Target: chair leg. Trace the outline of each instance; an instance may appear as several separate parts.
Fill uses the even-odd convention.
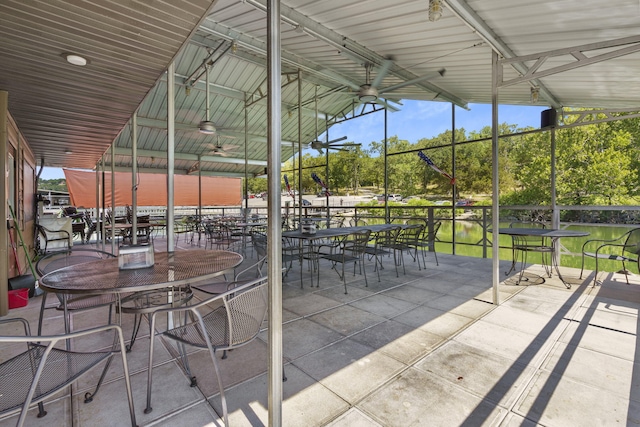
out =
[[[368,282],[366,274],[366,269],[364,265],[364,252],[361,256],[359,261],[358,262],[363,275],[364,275],[365,281],[365,287],[368,287]]]
[[[378,255],[376,252],[374,263],[375,261],[375,271],[377,272],[378,282],[382,281],[381,280],[380,278],[381,260],[380,261],[380,267],[378,264],[379,260],[378,259]]]
[[[126,353],[130,352],[136,340],[139,329],[142,322],[143,315],[141,314],[135,314],[134,317],[134,325],[131,339],[129,345],[126,346]]]
[[[412,256],[412,257],[415,263],[417,261],[419,267],[419,271],[421,271],[422,267],[421,269],[420,261],[418,253],[418,249],[417,244],[414,248],[414,256]],[[411,248],[409,248],[409,251],[411,251]],[[426,269],[426,266],[425,267]]]
[[[135,410],[134,409],[133,395],[128,365],[127,358],[122,348],[121,349],[120,354],[121,354],[124,376],[125,384],[127,395],[130,414],[130,418],[132,423],[132,426],[136,426]],[[118,333],[118,339],[121,345],[124,343],[124,340],[120,330]]]
[[[155,316],[151,315],[150,331],[151,330],[148,364],[147,394],[146,408],[144,409],[144,413],[148,414],[152,412],[151,401],[152,382],[153,360],[153,353],[155,337]]]
[[[101,375],[95,389],[93,393],[89,392],[85,392],[84,398],[85,396],[84,403],[88,403],[92,402],[94,397],[97,393],[106,375],[108,369],[113,359],[113,355],[107,359],[107,361],[105,367],[104,367]],[[123,349],[120,350],[123,351]]]
[[[522,259],[520,271],[519,276],[517,283],[519,285],[524,275],[524,271],[526,263],[527,257],[527,251],[521,251],[522,253]]]
[[[505,272],[505,276],[506,274],[508,276],[511,272],[515,270],[515,267],[517,262],[517,258],[515,246],[515,243],[512,238],[512,263],[509,270]]]
[[[342,278],[345,292],[343,293],[348,294],[347,290],[345,274],[344,273],[344,263],[342,263]]]
[[[46,301],[48,293],[44,291],[43,290],[42,297],[41,306],[38,323],[38,327],[37,332],[38,336],[42,335],[42,325],[44,313],[44,311],[46,307]]]
[[[214,364],[214,368],[218,381],[223,412],[223,417],[225,426],[229,425],[228,419],[228,415],[226,402],[226,398],[224,393],[224,389],[222,381],[221,374],[217,359],[215,356],[215,350],[210,348],[209,350]]]

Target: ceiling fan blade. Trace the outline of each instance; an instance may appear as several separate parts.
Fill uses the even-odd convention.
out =
[[[349,137],[345,136],[343,136],[343,137],[332,140],[327,142],[322,145],[326,146],[328,144],[333,144],[333,143],[345,140]]]
[[[343,144],[333,144],[332,143],[331,148],[338,147],[354,147],[361,146],[361,143],[347,143]]]
[[[426,93],[424,92],[420,93],[402,92],[398,92],[394,91],[394,92],[386,94],[385,99],[386,101],[395,103],[396,104],[403,105],[401,100],[412,100],[433,101],[437,95],[432,93]]]
[[[415,84],[420,82],[438,77],[444,76],[446,70],[443,68],[435,72],[419,77],[394,85],[388,87],[383,89],[380,89],[379,92],[381,94],[388,92],[407,86]]]
[[[393,64],[393,63],[392,59],[388,58],[382,62],[382,63],[380,67],[377,72],[376,76],[371,85],[372,86],[377,88],[382,82],[382,81],[387,74]]]
[[[322,73],[334,80],[344,85],[349,87],[354,90],[357,91],[360,89],[360,85],[358,85],[349,80],[343,76],[331,70],[325,69],[321,70],[321,74]]]
[[[323,149],[322,148],[318,148],[317,150],[320,155],[323,155],[324,153]]]
[[[379,98],[374,101],[374,102],[382,106],[390,111],[395,112],[400,111],[400,109],[381,99]]]

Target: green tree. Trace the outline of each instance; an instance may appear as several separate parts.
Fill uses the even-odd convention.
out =
[[[638,183],[638,172],[630,168],[637,155],[637,147],[632,136],[628,131],[610,123],[602,123],[563,129],[557,132],[558,161],[557,176],[558,199],[562,204],[583,205],[601,204],[610,205],[628,203],[630,196],[635,195]]]
[[[66,183],[66,179],[62,178],[57,179],[41,180],[38,181],[38,190],[47,190],[64,192],[68,192],[67,184]]]

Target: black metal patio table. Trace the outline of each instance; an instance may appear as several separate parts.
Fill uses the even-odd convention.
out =
[[[322,229],[318,230],[314,233],[306,233],[301,230],[291,230],[282,232],[282,237],[285,238],[297,239],[306,244],[306,250],[300,250],[300,265],[302,266],[303,260],[305,256],[312,256],[314,245],[317,240],[346,236],[358,232],[368,230],[373,233],[386,230],[398,226],[404,227],[406,225],[398,224],[376,224],[372,225],[345,227],[341,227]],[[302,287],[303,281],[303,272],[301,266],[300,280]],[[313,271],[311,277],[311,285],[313,288]]]
[[[553,251],[551,259],[552,267],[557,273],[558,277],[567,288],[571,288],[571,285],[562,275],[559,268],[559,261],[557,251],[559,238],[576,237],[584,237],[589,236],[590,232],[573,230],[559,229],[527,228],[521,228],[511,227],[509,228],[500,228],[497,233],[512,236],[545,237],[551,239]]]

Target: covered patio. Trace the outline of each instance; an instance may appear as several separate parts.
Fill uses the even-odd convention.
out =
[[[597,426],[616,424],[637,425],[639,399],[637,388],[637,335],[640,298],[634,287],[640,285],[636,276],[629,287],[621,274],[606,275],[601,286],[591,287],[592,271],[568,290],[555,276],[539,285],[515,286],[507,279],[498,286],[503,304],[492,305],[491,275],[492,262],[485,259],[439,254],[439,267],[431,257],[421,272],[414,262],[407,262],[407,274],[396,278],[394,268],[383,269],[380,283],[372,279],[366,288],[362,276],[347,274],[348,295],[330,266],[324,264],[319,287],[300,286],[297,263],[283,282],[283,361],[287,381],[283,383],[283,426],[326,426],[493,425]],[[146,320],[133,350],[128,354],[138,426],[223,426],[217,385],[207,351],[190,348],[190,365],[199,382],[194,389],[181,367],[174,345],[161,339],[155,345],[153,413],[144,414],[149,336]],[[250,345],[230,352],[221,364],[232,426],[268,425],[267,404],[268,330],[264,330]],[[30,411],[27,426],[68,425],[85,426],[127,425],[128,419],[121,365],[114,362],[102,388],[91,403],[83,404],[83,395],[97,381],[97,373],[87,376],[74,387],[73,416],[67,391],[46,402],[47,417],[36,419],[37,408]],[[105,310],[73,314],[73,328],[84,328],[104,323]],[[9,313],[37,323],[39,302],[37,297],[26,306]],[[63,326],[60,312],[49,310],[45,333],[60,332]],[[529,265],[527,274],[543,274],[542,265]],[[124,316],[125,337],[131,332],[132,316]],[[14,426],[16,416],[0,420],[0,426]],[[563,268],[563,275],[578,277],[578,269]],[[195,247],[181,241],[175,250],[189,250]],[[157,248],[162,249],[162,239],[156,239]],[[505,261],[500,271],[509,269]]]
[[[268,176],[270,316],[260,340],[226,359],[233,425],[311,425],[479,425],[599,425],[617,422],[638,423],[635,366],[638,298],[614,275],[593,289],[586,280],[568,290],[550,280],[539,286],[520,287],[502,283],[504,269],[494,248],[493,260],[442,255],[441,266],[395,278],[387,269],[382,284],[352,282],[346,297],[338,280],[326,275],[318,288],[300,288],[295,272],[280,280],[281,163],[317,143],[330,145],[332,125],[374,113],[383,121],[407,99],[442,101],[451,105],[453,130],[456,111],[472,102],[493,103],[494,151],[498,151],[499,104],[529,105],[540,102],[557,112],[543,127],[563,126],[564,107],[600,108],[608,121],[617,110],[634,117],[640,83],[637,78],[640,46],[638,2],[619,0],[606,6],[594,1],[497,2],[388,0],[301,2],[216,0],[171,4],[112,2],[108,5],[9,3],[0,6],[5,57],[0,66],[0,116],[16,121],[12,151],[7,146],[7,132],[0,132],[5,171],[10,163],[20,164],[22,179],[2,183],[16,191],[4,196],[19,209],[19,227],[32,226],[35,215],[29,198],[36,165],[131,173],[134,212],[137,204],[136,177],[139,172],[167,174],[167,234],[173,236],[174,174],[237,177]],[[180,388],[181,372],[171,351],[165,350],[156,387],[175,391],[175,397],[156,392],[158,412],[141,414],[145,355],[143,340],[131,355],[138,420],[142,425],[218,425],[216,388],[204,379],[198,388]],[[115,409],[109,405],[73,403],[74,411],[68,411],[69,401],[63,396],[52,405],[49,416],[32,422],[69,424],[73,416],[80,425],[114,425]],[[498,229],[498,165],[494,163],[493,228]],[[122,393],[117,375],[101,391],[116,400]],[[8,313],[34,319],[34,304]],[[96,201],[108,190],[96,172]],[[94,325],[94,317],[77,317],[75,327]],[[183,250],[171,238],[156,249]],[[0,312],[5,315],[4,279],[0,285]],[[283,364],[289,381],[280,382]],[[549,180],[555,194],[554,171]],[[0,273],[8,278],[4,261]]]

